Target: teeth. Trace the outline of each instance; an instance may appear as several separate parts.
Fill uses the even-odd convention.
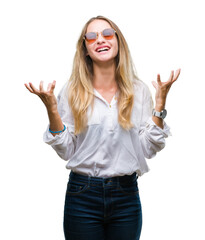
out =
[[[103,48],[96,50],[99,52],[106,50],[109,50],[109,48],[105,47],[107,48]]]

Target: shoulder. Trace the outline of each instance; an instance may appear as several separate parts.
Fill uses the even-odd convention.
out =
[[[68,83],[65,83],[61,89],[60,90],[57,98],[58,106],[58,110],[62,120],[63,121],[68,124],[68,129],[72,131],[75,131],[73,130],[74,122],[74,118],[72,112],[72,110],[69,104],[68,99]]]
[[[65,83],[61,88],[59,92],[57,97],[58,107],[60,111],[69,111],[70,109],[70,107],[68,101],[68,83]]]
[[[139,100],[140,98],[143,101],[147,99],[151,98],[151,93],[149,88],[146,83],[145,84],[142,80],[138,79],[134,79],[133,82],[134,94],[135,98]]]
[[[63,97],[63,98],[67,96],[68,84],[69,83],[65,83],[61,88],[58,94],[58,97]]]

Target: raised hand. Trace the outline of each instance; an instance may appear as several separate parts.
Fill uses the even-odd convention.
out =
[[[57,110],[57,102],[56,98],[54,94],[54,90],[56,83],[55,79],[53,82],[48,84],[47,91],[44,90],[43,85],[43,81],[41,81],[39,86],[39,90],[35,88],[33,84],[30,82],[29,81],[29,85],[25,83],[25,87],[32,93],[35,94],[40,97],[40,98],[46,106],[47,110],[51,111],[53,110]]]
[[[171,73],[168,81],[166,82],[162,82],[161,83],[160,74],[157,75],[157,82],[153,81],[152,82],[152,83],[156,90],[155,98],[156,102],[155,109],[159,111],[160,111],[165,108],[165,106],[167,95],[173,83],[178,79],[181,69],[178,69],[174,75],[174,71],[171,71]]]

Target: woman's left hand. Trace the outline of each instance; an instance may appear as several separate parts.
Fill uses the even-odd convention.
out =
[[[157,75],[157,82],[153,81],[152,82],[152,83],[156,90],[155,99],[156,101],[155,110],[160,111],[162,111],[165,107],[165,106],[167,95],[173,83],[178,79],[181,69],[178,69],[174,75],[174,71],[171,71],[171,73],[168,81],[166,82],[162,82],[161,83],[160,74]]]

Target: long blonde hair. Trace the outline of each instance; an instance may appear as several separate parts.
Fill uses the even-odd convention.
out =
[[[134,101],[134,96],[133,81],[139,78],[136,75],[127,43],[123,35],[117,25],[109,19],[105,17],[101,16],[97,16],[92,18],[87,22],[83,28],[76,47],[76,51],[73,63],[73,67],[71,75],[68,82],[68,101],[71,108],[74,119],[75,125],[75,133],[76,135],[80,133],[84,130],[87,125],[87,111],[89,106],[91,106],[93,110],[94,98],[93,87],[92,83],[93,75],[93,68],[92,59],[86,55],[86,48],[84,40],[84,36],[86,33],[88,25],[93,21],[97,19],[103,20],[107,21],[116,32],[118,43],[118,48],[119,50],[115,60],[116,60],[116,70],[115,75],[118,86],[119,92],[118,103],[118,122],[124,129],[129,130],[133,125],[131,122],[131,115],[133,107]]]

